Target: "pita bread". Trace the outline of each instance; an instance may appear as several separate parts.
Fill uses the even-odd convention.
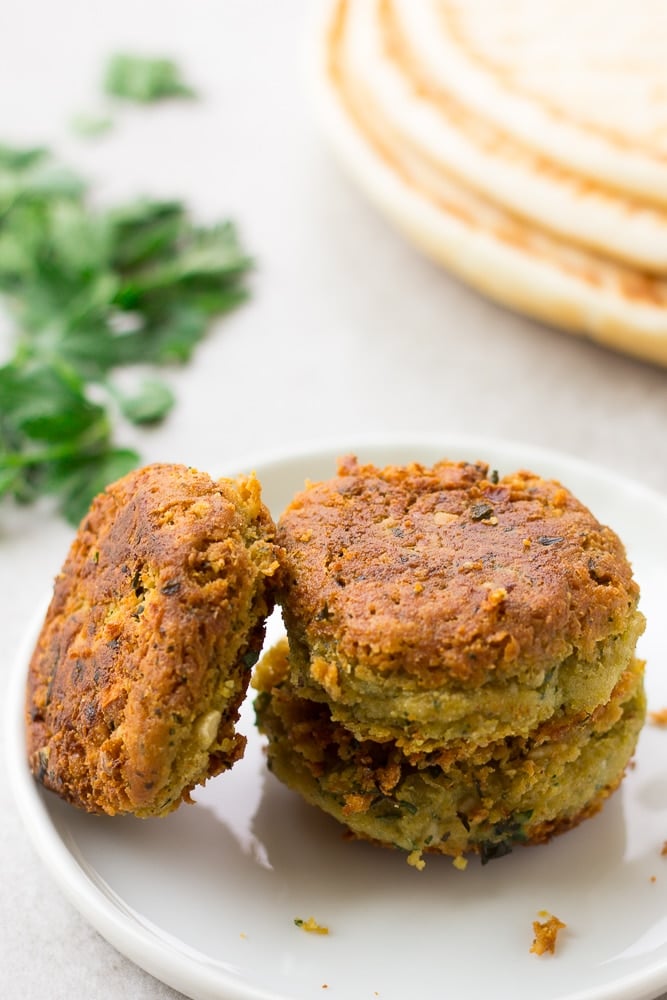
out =
[[[456,96],[464,105],[552,161],[610,187],[667,206],[667,9],[661,0],[584,0],[391,0],[402,31],[433,84]]]
[[[584,333],[606,345],[667,366],[667,282],[563,243],[531,227],[455,180],[437,173],[438,190],[428,168],[416,158],[399,163],[381,135],[375,131],[373,118],[346,74],[347,3],[337,0],[323,29],[314,78],[321,121],[339,157],[372,201],[420,248],[471,285],[501,303],[574,332]]]
[[[636,203],[636,199],[610,191],[552,163],[502,133],[498,128],[467,111],[458,101],[431,87],[421,76],[419,63],[410,56],[396,25],[390,0],[356,0],[348,7],[348,31],[345,49],[346,73],[367,102],[373,105],[374,118],[386,122],[386,130],[393,134],[394,155],[411,150],[441,171],[454,177],[505,208],[567,240],[586,246],[636,267],[658,273],[667,273],[667,210]]]

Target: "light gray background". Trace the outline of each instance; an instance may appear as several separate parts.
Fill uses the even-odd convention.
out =
[[[611,469],[667,494],[667,373],[512,314],[477,296],[418,255],[379,218],[338,170],[318,132],[301,66],[309,6],[306,0],[152,0],[98,4],[82,0],[6,0],[0,15],[0,141],[47,142],[94,180],[95,190],[104,201],[141,193],[183,197],[206,219],[233,216],[257,262],[251,302],[221,324],[199,349],[192,365],[169,376],[180,402],[165,426],[137,438],[144,459],[182,461],[215,472],[242,465],[247,455],[366,432],[457,432],[506,438],[554,448]],[[130,964],[98,936],[64,899],[26,841],[0,767],[0,995],[4,998],[164,998],[177,995]],[[19,641],[63,558],[72,532],[45,507],[17,511],[0,507],[1,693]],[[198,103],[148,110],[131,108],[113,113],[117,124],[111,135],[93,142],[74,139],[66,126],[74,113],[100,110],[98,81],[104,55],[119,48],[175,55],[204,98]]]

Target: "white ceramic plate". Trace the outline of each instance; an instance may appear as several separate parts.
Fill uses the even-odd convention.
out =
[[[667,988],[667,858],[660,855],[667,831],[667,731],[648,725],[640,740],[636,765],[601,814],[546,846],[523,849],[483,867],[475,860],[461,873],[446,858],[430,857],[423,873],[406,865],[405,855],[342,839],[338,824],[303,803],[266,772],[249,699],[241,721],[249,739],[247,757],[196,795],[197,803],[160,820],[95,817],[81,813],[36,787],[25,764],[22,707],[26,664],[36,635],[30,635],[15,670],[7,720],[7,759],[18,806],[37,851],[72,902],[113,945],[147,971],[191,997],[233,1000],[302,1000],[328,996],[348,1000],[443,1000],[497,1000],[647,1000]],[[562,456],[499,442],[440,438],[344,443],[253,463],[275,515],[306,480],[332,476],[336,457],[349,451],[378,463],[449,457],[487,460],[502,473],[522,466],[560,479],[623,537],[642,588],[642,605],[649,623],[639,649],[648,662],[649,708],[667,706],[667,614],[667,502],[643,488]],[[567,922],[554,957],[531,955],[532,922],[543,908]],[[304,933],[293,920],[312,916],[331,930],[327,937]],[[281,628],[275,618],[269,627],[274,636]]]

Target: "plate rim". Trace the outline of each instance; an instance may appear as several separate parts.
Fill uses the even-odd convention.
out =
[[[127,910],[88,875],[83,859],[78,859],[62,837],[26,765],[23,753],[25,734],[23,711],[26,673],[32,649],[44,614],[45,606],[39,607],[15,654],[10,671],[5,712],[5,751],[10,790],[17,810],[33,848],[67,899],[109,944],[144,971],[188,996],[204,999],[225,996],[226,1000],[290,1000],[290,996],[237,978],[230,972],[178,941],[172,942],[155,931],[136,914]],[[447,432],[332,436],[282,449],[276,448],[231,461],[218,475],[244,474],[257,470],[261,484],[261,470],[274,469],[291,462],[331,460],[333,476],[336,459],[344,455],[370,453],[367,461],[374,461],[373,452],[437,449],[445,459],[448,449],[470,452],[469,461],[486,460],[503,453],[520,466],[556,479],[559,467],[587,480],[649,499],[661,507],[667,521],[667,498],[645,484],[577,456],[514,439]],[[563,994],[562,1000],[648,1000],[667,988],[667,959],[655,962],[639,974],[627,975],[608,985]]]

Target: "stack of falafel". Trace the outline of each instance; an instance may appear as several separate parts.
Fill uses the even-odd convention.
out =
[[[29,669],[27,700],[28,755],[36,779],[73,804],[92,812],[164,815],[186,800],[194,787],[233,765],[246,746],[235,726],[275,600],[281,604],[287,637],[265,653],[255,672],[257,722],[268,741],[268,765],[279,779],[344,824],[353,835],[405,850],[411,863],[423,867],[422,852],[447,853],[462,867],[464,854],[477,851],[484,861],[508,852],[513,844],[542,842],[596,812],[622,779],[644,720],[643,665],[634,654],[645,621],[638,609],[639,592],[620,539],[560,484],[523,471],[499,479],[484,463],[446,462],[378,468],[347,458],[333,479],[308,485],[283,512],[276,528],[254,477],[216,480],[185,466],[151,465],[109,486],[84,518],[61,573]]]
[[[440,852],[460,860],[466,852],[478,852],[484,861],[508,852],[514,843],[540,843],[596,812],[622,779],[644,719],[643,665],[633,654],[645,621],[637,608],[639,593],[620,539],[559,484],[522,471],[499,479],[486,465],[444,461],[429,469],[418,464],[381,469],[344,459],[334,479],[310,485],[294,499],[278,521],[277,543],[286,550],[278,594],[288,638],[264,655],[255,675],[257,723],[268,738],[269,765],[278,778],[346,825],[354,835],[406,850],[412,863],[423,866],[422,851]]]

